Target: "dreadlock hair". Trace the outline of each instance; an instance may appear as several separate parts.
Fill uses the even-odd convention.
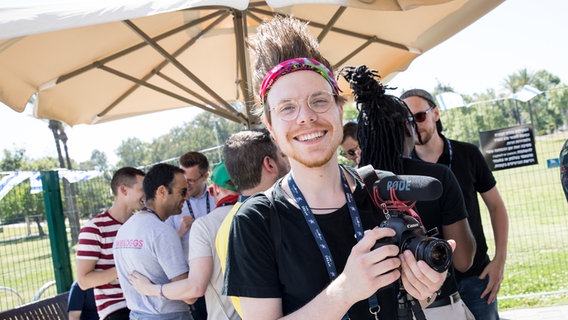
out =
[[[406,130],[406,123],[411,120],[411,113],[405,103],[396,96],[385,94],[387,88],[381,84],[377,70],[370,70],[367,66],[363,65],[358,67],[345,67],[339,72],[349,83],[354,96],[357,108],[359,110],[357,135],[361,150],[361,157],[359,166],[371,165],[375,168],[390,171],[397,174],[403,174],[403,158]]]

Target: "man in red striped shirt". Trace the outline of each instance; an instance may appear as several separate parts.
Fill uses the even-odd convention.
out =
[[[138,169],[131,167],[124,167],[115,172],[111,181],[111,187],[114,198],[113,204],[109,209],[89,220],[80,232],[76,260],[76,267],[79,286],[84,290],[94,288],[95,299],[99,316],[103,320],[129,319],[129,313],[118,279],[113,254],[113,243],[118,230],[131,216],[133,212],[140,209],[143,204],[144,193],[142,187],[143,180],[145,173]]]

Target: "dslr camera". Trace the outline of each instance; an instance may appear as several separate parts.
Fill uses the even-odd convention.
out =
[[[409,214],[401,211],[392,211],[387,215],[387,219],[382,222],[379,226],[393,229],[397,234],[393,237],[388,237],[378,240],[373,249],[378,248],[384,245],[391,244],[398,246],[401,253],[406,250],[410,250],[414,255],[417,260],[422,260],[428,264],[431,268],[441,273],[447,270],[450,266],[452,262],[452,251],[451,247],[446,240],[432,237],[437,234],[437,229],[432,229],[427,233],[419,221]]]

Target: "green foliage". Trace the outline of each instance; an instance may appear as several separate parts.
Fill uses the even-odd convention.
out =
[[[59,168],[58,160],[54,158],[50,157],[46,157],[38,159],[32,160],[24,164],[20,169],[21,170],[33,171],[52,170],[56,168]]]
[[[347,122],[352,121],[356,121],[358,116],[359,112],[355,105],[351,102],[344,104],[344,107],[343,112],[344,110],[343,117],[344,123]]]
[[[441,111],[441,118],[445,129],[444,133],[448,136],[458,140],[466,141],[479,145],[478,132],[528,123],[532,123],[536,135],[542,135],[555,132],[568,124],[568,88],[560,83],[560,78],[544,70],[532,73],[524,69],[516,73],[508,76],[504,81],[503,85],[506,92],[499,94],[492,90],[470,96],[464,96],[464,100],[471,105],[464,107]],[[527,102],[523,102],[508,98],[511,94],[519,91],[525,85],[530,85],[543,92]],[[447,91],[452,91],[451,86],[438,84],[433,94],[435,95]]]
[[[99,150],[96,149],[92,151],[91,155],[90,160],[87,161],[79,164],[78,168],[85,170],[95,169],[98,170],[104,170],[108,168],[108,159],[105,153]]]
[[[177,159],[186,152],[195,150],[201,151],[213,148],[222,145],[225,140],[232,134],[245,129],[241,124],[235,123],[207,112],[202,112],[196,116],[193,120],[184,124],[184,125],[172,128],[168,133],[156,138],[151,143],[146,143],[137,138],[131,138],[123,142],[117,149],[117,155],[121,158],[116,167],[129,166],[142,167],[168,160],[177,165]],[[217,162],[219,153],[215,150],[205,152],[213,163]]]
[[[131,166],[137,167],[138,166],[149,164],[150,150],[149,144],[142,141],[139,138],[131,137],[121,143],[121,144],[117,149],[117,154],[121,160],[117,163],[117,167]]]
[[[16,148],[12,151],[5,149],[3,151],[3,158],[0,164],[0,170],[5,171],[16,171],[20,169],[26,161],[25,150],[21,148]]]

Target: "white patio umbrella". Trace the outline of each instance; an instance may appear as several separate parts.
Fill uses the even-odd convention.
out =
[[[276,14],[291,15],[309,23],[309,30],[319,39],[321,52],[338,69],[344,66],[365,64],[379,71],[386,83],[398,72],[405,70],[415,58],[464,28],[500,4],[505,0],[334,0],[291,1],[275,0],[250,2],[243,0],[159,0],[90,0],[76,1],[54,0],[3,0],[0,5],[0,101],[17,111],[23,111],[31,96],[37,93],[33,114],[39,118],[59,120],[69,125],[99,123],[164,110],[192,106],[253,127],[258,121],[250,112],[255,104],[251,81],[251,58],[246,49],[247,38],[252,35],[260,22]],[[344,82],[344,92],[350,92]]]

